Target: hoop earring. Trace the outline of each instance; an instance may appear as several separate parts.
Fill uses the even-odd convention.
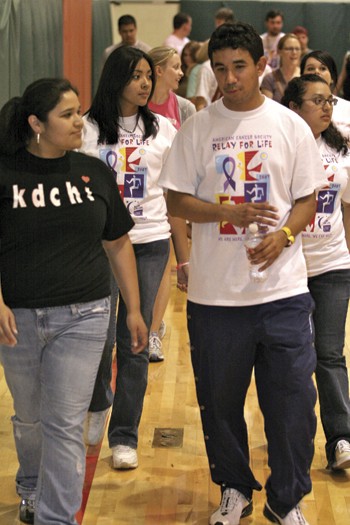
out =
[[[36,143],[39,144],[40,144],[40,133],[37,133],[36,138]]]

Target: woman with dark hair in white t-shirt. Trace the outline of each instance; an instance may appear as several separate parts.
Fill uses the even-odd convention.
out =
[[[319,50],[314,50],[303,57],[300,65],[301,75],[306,74],[315,74],[323,78],[329,85],[331,91],[335,93],[338,80],[337,66],[333,58],[327,51]],[[344,99],[336,95],[337,103],[333,109],[332,121],[346,138],[350,143],[350,101]]]
[[[337,102],[326,80],[315,74],[308,74],[292,80],[287,86],[282,103],[300,115],[310,127],[316,140],[325,169],[325,187],[318,191],[316,213],[312,221],[302,235],[304,253],[307,265],[309,289],[315,302],[315,310],[313,316],[315,328],[315,344],[317,356],[316,379],[319,396],[321,418],[326,438],[326,454],[329,468],[336,470],[350,468],[350,411],[348,373],[343,352],[345,340],[345,328],[350,291],[350,157],[346,139],[332,123],[332,111]]]
[[[163,163],[177,131],[165,117],[157,116],[148,109],[147,103],[153,92],[155,75],[152,61],[143,51],[129,47],[121,47],[112,52],[104,66],[97,91],[90,109],[84,117],[84,134],[82,151],[102,159],[114,173],[122,198],[135,223],[129,235],[135,252],[140,290],[141,310],[148,329],[151,325],[153,306],[169,255],[170,226],[168,221],[166,203],[162,189],[158,186],[158,180]],[[112,453],[113,467],[119,469],[137,468],[138,464],[137,450],[139,425],[147,383],[149,357],[148,349],[136,355],[130,352],[129,335],[126,329],[126,311],[122,295],[119,300],[116,337],[117,345],[117,368],[116,389],[108,431],[109,443]],[[101,397],[98,406],[90,415],[89,425],[93,425],[96,418],[98,429],[96,441],[102,438],[105,420],[110,404],[109,400]]]

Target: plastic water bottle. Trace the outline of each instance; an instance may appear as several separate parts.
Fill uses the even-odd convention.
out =
[[[247,249],[253,249],[263,240],[264,234],[259,231],[259,226],[255,223],[251,223],[248,228],[244,244]],[[249,274],[251,282],[259,283],[265,281],[267,278],[267,270],[259,271],[259,267],[263,264],[256,265],[249,261]]]

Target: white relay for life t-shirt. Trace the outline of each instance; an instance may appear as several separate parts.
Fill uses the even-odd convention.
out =
[[[294,112],[267,98],[256,110],[245,112],[236,112],[228,110],[221,99],[188,119],[177,133],[161,175],[159,183],[166,188],[192,195],[206,202],[235,205],[246,202],[268,202],[277,207],[280,220],[276,230],[285,224],[295,200],[312,194],[315,189],[324,186],[325,176],[316,142],[307,124]],[[229,306],[242,306],[264,303],[308,292],[305,260],[302,251],[301,235],[297,236],[295,244],[285,249],[268,270],[268,279],[263,283],[250,283],[244,240],[245,230],[229,223],[193,223],[188,296],[189,300],[201,304]]]
[[[159,186],[158,181],[163,164],[177,131],[165,117],[157,115],[159,130],[155,139],[151,136],[144,141],[143,137],[144,129],[141,117],[136,124],[136,116],[123,118],[123,127],[130,130],[134,130],[132,134],[121,129],[118,145],[98,144],[99,129],[96,123],[90,121],[87,116],[84,116],[84,125],[83,144],[80,151],[99,158],[114,172],[121,196],[135,223],[129,234],[132,243],[146,243],[168,238],[170,237],[170,227],[167,217],[167,212],[163,189]]]
[[[350,154],[343,155],[328,147],[321,136],[317,141],[327,180],[323,188],[317,192],[317,209],[313,218],[302,234],[303,249],[307,264],[308,276],[312,277],[330,271],[350,268],[350,257],[346,242],[341,205],[341,200],[350,204]]]

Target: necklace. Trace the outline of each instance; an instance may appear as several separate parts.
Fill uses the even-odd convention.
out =
[[[139,115],[137,115],[136,122],[134,128],[131,130],[129,130],[124,127],[119,123],[119,127],[124,131],[130,134],[134,134],[136,129],[137,129],[138,125],[139,117]]]

